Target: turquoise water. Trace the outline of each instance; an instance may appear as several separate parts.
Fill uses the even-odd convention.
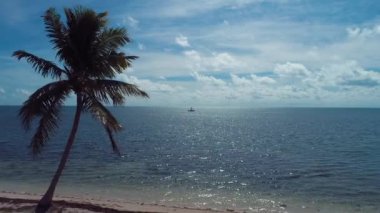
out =
[[[185,109],[165,108],[121,107],[111,109],[123,124],[126,129],[117,136],[123,155],[119,157],[113,154],[105,133],[100,126],[88,115],[81,120],[80,129],[68,164],[58,188],[58,193],[85,195],[102,198],[126,199],[151,203],[223,209],[232,208],[254,212],[260,209],[296,212],[380,212],[380,109],[199,109],[192,113]],[[40,156],[33,157],[27,147],[31,134],[23,131],[17,118],[17,107],[0,107],[0,190],[32,191],[39,194],[44,191],[55,169],[67,137],[73,115],[74,108],[63,108],[61,127],[45,148]]]

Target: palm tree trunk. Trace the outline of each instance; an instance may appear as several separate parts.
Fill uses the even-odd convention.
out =
[[[52,180],[48,189],[44,195],[39,202],[35,210],[36,213],[44,213],[48,210],[51,205],[55,189],[58,182],[62,173],[69,156],[75,137],[76,133],[77,132],[81,114],[82,108],[82,101],[80,96],[78,93],[77,98],[77,106],[72,128],[63,153],[57,170]]]

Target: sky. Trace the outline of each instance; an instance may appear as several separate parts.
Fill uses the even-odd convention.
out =
[[[317,0],[207,0],[178,1],[170,0],[123,0],[101,1],[96,0],[56,1],[2,0],[0,6],[0,105],[21,105],[32,92],[52,80],[42,78],[26,62],[10,57],[15,50],[25,50],[49,60],[56,61],[55,54],[44,30],[42,16],[48,7],[54,7],[63,15],[63,8],[80,5],[91,8],[98,12],[109,11],[109,25],[126,27],[132,42],[121,49],[128,54],[140,56],[132,66],[116,77],[118,80],[133,83],[149,93],[151,99],[127,98],[126,106],[200,107],[380,107],[380,2],[376,0],[347,1]],[[65,104],[70,105],[75,103],[72,97]]]

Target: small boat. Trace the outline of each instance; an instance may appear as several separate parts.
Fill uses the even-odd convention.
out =
[[[188,112],[194,112],[196,110],[192,107],[191,106],[189,110],[188,108]]]

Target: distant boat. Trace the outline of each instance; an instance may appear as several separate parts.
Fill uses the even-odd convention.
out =
[[[196,110],[193,108],[191,106],[189,110],[188,108],[188,112],[194,112]]]

